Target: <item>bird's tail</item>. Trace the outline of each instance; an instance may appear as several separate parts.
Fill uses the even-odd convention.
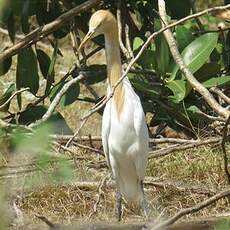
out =
[[[123,196],[129,201],[134,201],[138,202],[142,200],[143,198],[143,193],[141,185],[141,181],[138,179],[137,175],[131,175],[136,172],[130,172],[130,171],[126,173],[119,172],[121,173],[117,179],[117,183],[119,187],[119,189]]]

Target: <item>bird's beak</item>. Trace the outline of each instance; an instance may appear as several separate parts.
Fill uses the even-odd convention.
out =
[[[92,31],[89,31],[83,39],[79,46],[78,51],[80,51],[84,46],[93,36],[95,31],[94,30],[90,30]]]

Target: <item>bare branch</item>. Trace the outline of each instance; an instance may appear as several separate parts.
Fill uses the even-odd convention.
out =
[[[186,215],[194,213],[214,203],[223,198],[228,197],[230,196],[230,187],[228,187],[210,198],[201,202],[194,206],[187,208],[181,210],[172,217],[167,220],[164,222],[152,228],[152,230],[156,230],[163,229],[167,226],[168,226],[174,223],[181,218]]]
[[[165,32],[164,30],[164,35],[168,43],[170,50],[175,61],[183,73],[190,84],[193,88],[195,90],[200,94],[202,95],[205,100],[213,110],[219,114],[227,119],[230,115],[230,111],[220,105],[204,86],[198,81],[187,67],[184,62],[178,50],[176,42],[174,37],[171,31],[170,30],[166,30]],[[158,0],[158,6],[160,15],[162,20],[161,21],[162,27],[164,27],[168,25],[167,21],[167,17],[165,8],[165,4],[164,0]]]
[[[210,91],[218,95],[218,97],[219,95],[221,99],[222,98],[226,103],[230,104],[230,98],[222,92],[219,88],[215,87],[211,87],[213,88],[210,88]],[[230,28],[229,29],[230,31]]]
[[[55,97],[51,103],[48,109],[41,119],[35,122],[30,124],[29,127],[32,128],[36,126],[37,126],[43,122],[47,121],[48,119],[52,114],[55,109],[59,103],[62,97],[70,87],[72,85],[86,78],[87,77],[81,74],[79,76],[69,81],[65,84],[64,85],[61,90],[57,93]]]
[[[193,148],[204,145],[211,144],[220,144],[222,138],[211,138],[209,139],[197,141],[193,143],[185,144],[182,145],[178,144],[164,148],[159,150],[151,151],[149,157],[149,159],[162,157],[174,152],[188,149]]]
[[[5,103],[0,106],[0,110],[4,108],[15,96],[23,92],[28,91],[29,91],[30,88],[23,88],[13,93],[10,97]]]
[[[60,28],[65,25],[68,21],[72,20],[76,15],[84,11],[86,11],[90,8],[96,4],[100,2],[100,0],[88,0],[65,13],[60,16],[50,23],[43,26],[37,28],[30,33],[23,39],[16,44],[10,47],[4,51],[0,53],[0,61],[1,61],[7,58],[16,54],[22,49],[30,46],[56,30]]]

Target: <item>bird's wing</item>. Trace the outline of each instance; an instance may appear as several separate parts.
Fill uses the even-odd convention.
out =
[[[111,166],[109,156],[109,147],[108,142],[110,130],[111,122],[110,123],[111,117],[110,109],[111,105],[110,106],[111,102],[109,100],[106,105],[103,113],[102,124],[102,142],[103,148],[105,155],[109,168],[111,168]]]
[[[148,146],[149,138],[148,131],[143,110],[139,97],[137,95],[137,99],[135,99],[134,114],[134,127],[136,134],[137,135],[140,148],[140,149],[135,156],[135,163],[137,172],[140,180],[143,180],[148,157]]]

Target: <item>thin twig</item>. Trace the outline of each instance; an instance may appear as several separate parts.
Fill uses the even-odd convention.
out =
[[[181,218],[186,215],[194,213],[214,203],[223,198],[228,197],[230,196],[230,187],[228,187],[210,198],[205,200],[202,202],[198,203],[198,204],[191,207],[187,208],[181,210],[172,217],[160,224],[152,228],[152,230],[156,230],[163,229],[167,226],[168,226],[174,223]]]
[[[134,54],[131,47],[131,44],[129,36],[129,27],[127,23],[125,26],[125,34],[126,42],[127,50],[129,54],[129,58],[134,58]]]
[[[117,5],[117,18],[118,32],[118,36],[120,47],[122,51],[126,57],[128,59],[129,59],[129,55],[128,51],[125,46],[122,40],[122,29],[121,14],[121,0],[118,0]]]
[[[5,103],[0,106],[0,110],[4,108],[15,96],[23,92],[28,91],[29,91],[30,88],[26,87],[28,88],[24,88],[17,91],[13,93]]]
[[[187,67],[184,62],[178,50],[176,42],[174,37],[171,31],[167,30],[163,32],[168,44],[173,57],[175,61],[186,78],[190,84],[193,88],[195,90],[200,94],[202,95],[205,100],[213,110],[226,119],[230,116],[230,111],[220,105],[210,93],[207,88],[206,88],[198,81]],[[165,7],[165,1],[163,0],[158,0],[158,5],[159,11],[162,21],[162,27],[164,27],[168,25],[167,21],[167,17]]]
[[[215,87],[213,87],[209,89],[210,91],[218,95],[219,97],[220,95],[220,99],[221,98],[228,104],[230,104],[230,98],[222,92],[219,88]]]
[[[181,19],[176,22],[170,24],[151,34],[146,41],[142,46],[140,50],[133,60],[131,60],[131,61],[124,72],[120,78],[113,87],[111,91],[110,95],[107,96],[106,100],[97,107],[94,107],[96,108],[90,110],[86,115],[81,118],[83,120],[87,118],[100,109],[108,102],[113,95],[115,90],[120,83],[126,76],[134,64],[140,57],[144,51],[156,36],[160,34],[168,29],[175,27],[175,26],[193,18],[201,16],[210,12],[216,11],[219,10],[224,10],[230,8],[230,4],[227,4],[229,5],[215,7],[207,9],[203,11],[193,14]]]
[[[78,14],[84,11],[86,11],[92,7],[96,4],[100,2],[100,0],[89,0],[81,4],[66,12],[57,18],[53,21],[43,26],[37,28],[31,32],[20,41],[14,45],[3,51],[0,55],[0,61],[2,61],[7,58],[16,54],[22,49],[28,47],[29,47],[53,32],[63,26],[71,20]]]
[[[30,124],[29,127],[31,128],[35,127],[48,120],[48,119],[52,114],[55,109],[59,103],[62,97],[70,87],[71,86],[76,83],[86,78],[86,76],[81,74],[79,74],[77,78],[72,79],[65,84],[64,85],[61,90],[57,93],[55,97],[51,103],[48,109],[44,115],[43,115],[41,119],[35,122]]]
[[[211,138],[206,140],[198,141],[193,143],[185,144],[182,145],[178,144],[164,148],[159,150],[151,151],[149,157],[149,159],[162,157],[170,154],[174,152],[184,150],[193,148],[204,145],[213,144],[220,144],[222,138]]]
[[[223,153],[224,164],[224,168],[228,183],[230,186],[230,173],[228,169],[228,160],[225,144],[227,137],[228,130],[228,126],[230,122],[230,115],[229,118],[227,120],[223,129],[223,135],[221,145]]]

